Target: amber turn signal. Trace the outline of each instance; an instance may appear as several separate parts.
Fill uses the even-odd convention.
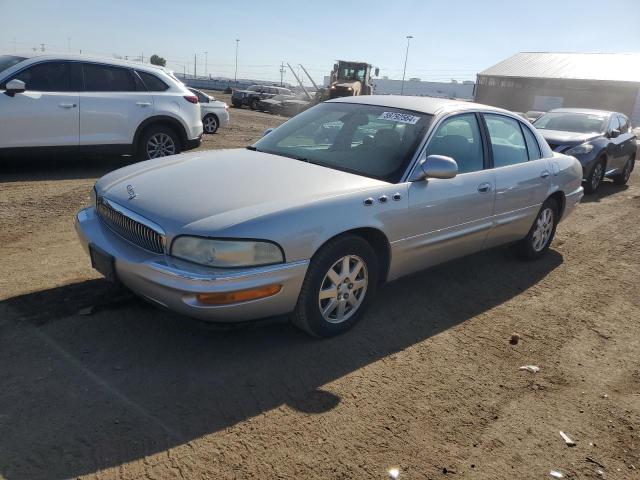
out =
[[[209,305],[226,305],[264,298],[274,295],[281,291],[282,285],[269,285],[252,289],[242,290],[230,292],[212,293],[207,293],[197,294],[196,298],[199,303]]]

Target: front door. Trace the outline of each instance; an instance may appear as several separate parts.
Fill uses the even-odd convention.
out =
[[[78,146],[79,137],[79,97],[77,91],[73,91],[70,78],[69,63],[63,62],[44,62],[29,67],[7,80],[17,79],[23,81],[26,86],[25,92],[9,96],[4,93],[0,94],[0,109],[3,119],[0,129],[0,148],[58,146]]]
[[[396,257],[402,264],[397,266],[406,272],[420,269],[481,250],[491,226],[494,203],[495,182],[493,170],[488,169],[478,119],[474,112],[448,117],[442,121],[431,138],[424,154],[424,158],[430,155],[443,155],[453,158],[458,164],[459,175],[451,179],[428,179],[412,182],[407,190],[409,203],[407,235],[403,241],[394,245]]]

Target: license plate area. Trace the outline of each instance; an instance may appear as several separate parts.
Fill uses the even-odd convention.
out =
[[[108,280],[112,282],[117,282],[117,279],[115,267],[115,258],[95,245],[89,245],[89,249],[92,267],[104,276]]]

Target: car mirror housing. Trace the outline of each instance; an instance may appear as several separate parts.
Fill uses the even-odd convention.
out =
[[[616,129],[612,129],[610,133],[610,138],[617,138],[621,134],[620,130]]]
[[[430,178],[445,179],[454,178],[458,173],[458,166],[456,161],[450,157],[439,155],[429,155],[420,163],[420,167],[417,173],[414,177],[414,181],[422,180]]]
[[[6,83],[6,94],[12,97],[18,93],[23,93],[26,89],[26,83],[18,79],[13,79]]]

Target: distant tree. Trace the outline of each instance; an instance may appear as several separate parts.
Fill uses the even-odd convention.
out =
[[[150,59],[151,64],[161,66],[166,66],[166,59],[155,54],[151,56]]]

